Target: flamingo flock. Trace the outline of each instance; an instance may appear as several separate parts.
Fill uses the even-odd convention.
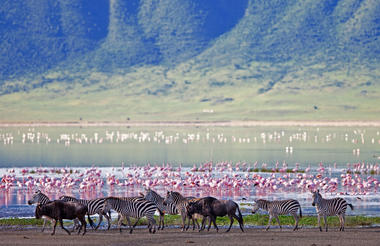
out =
[[[226,196],[222,193],[232,191],[236,194],[248,196],[253,189],[258,194],[266,194],[286,192],[307,192],[318,189],[327,193],[336,194],[363,195],[376,193],[380,187],[380,168],[378,164],[372,165],[365,165],[361,163],[351,164],[355,169],[326,169],[322,163],[314,171],[309,167],[304,170],[299,169],[298,164],[292,169],[284,162],[282,169],[277,162],[273,168],[268,168],[266,163],[261,164],[261,169],[257,167],[257,162],[252,165],[245,163],[217,162],[219,163],[207,162],[191,167],[174,167],[168,164],[164,164],[160,166],[148,164],[144,166],[136,166],[112,168],[99,168],[95,167],[87,168],[30,168],[8,169],[1,177],[0,190],[4,191],[14,188],[32,191],[37,189],[57,193],[64,193],[80,191],[87,192],[98,192],[107,189],[113,190],[117,189],[137,193],[144,188],[165,189],[177,190],[186,193],[199,192],[212,193],[219,192],[221,196]]]

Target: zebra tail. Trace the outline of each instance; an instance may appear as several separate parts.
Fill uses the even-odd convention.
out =
[[[302,217],[302,212],[300,204],[299,206],[299,215],[301,219]]]
[[[350,206],[351,210],[354,210],[354,206],[351,204],[347,204]]]

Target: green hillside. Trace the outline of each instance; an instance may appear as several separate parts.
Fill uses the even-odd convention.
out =
[[[17,1],[6,1],[0,9],[0,34],[2,38],[0,53],[0,122],[38,121],[80,121],[178,120],[380,120],[380,49],[380,5],[378,1],[365,0],[315,1],[311,0],[275,1],[222,1],[171,0],[157,1],[143,0],[139,1],[101,0],[96,7],[88,1],[61,0],[54,2],[47,0],[35,0],[26,6]],[[29,12],[37,8],[40,14],[28,17]]]

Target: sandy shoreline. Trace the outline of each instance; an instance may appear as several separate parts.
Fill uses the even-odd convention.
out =
[[[163,126],[167,127],[174,126],[178,127],[187,126],[207,126],[230,127],[244,127],[267,126],[297,126],[320,127],[326,126],[343,127],[343,126],[350,127],[380,127],[380,121],[339,121],[324,121],[292,120],[287,120],[285,121],[139,121],[117,122],[109,122],[105,121],[101,122],[33,122],[1,122],[0,127],[104,127],[143,126]]]
[[[43,234],[38,228],[30,229],[8,230],[0,227],[0,245],[107,245],[310,245],[378,245],[380,237],[380,228],[346,228],[346,232],[339,232],[337,228],[330,228],[330,232],[320,232],[317,228],[309,229],[304,229],[294,232],[290,229],[281,230],[272,228],[269,232],[262,229],[246,229],[246,233],[241,233],[239,229],[232,229],[230,233],[224,233],[225,229],[221,229],[219,233],[214,230],[207,232],[200,232],[195,231],[181,232],[179,228],[161,230],[155,234],[149,234],[146,229],[136,229],[133,234],[129,234],[125,229],[121,235],[115,228],[109,231],[101,230],[99,231],[89,230],[85,236],[73,234],[69,236],[57,225],[56,235],[50,236],[51,230],[49,227]]]

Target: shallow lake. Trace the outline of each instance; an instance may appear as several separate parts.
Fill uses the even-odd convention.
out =
[[[0,167],[62,166],[76,167],[81,166],[119,166],[123,163],[128,164],[144,165],[148,163],[169,163],[173,165],[181,164],[187,166],[208,161],[230,161],[235,162],[242,161],[250,163],[258,162],[263,163],[286,162],[290,165],[297,163],[304,167],[322,162],[327,165],[336,165],[343,168],[347,163],[362,162],[374,163],[380,160],[380,143],[379,128],[334,127],[288,127],[284,128],[274,127],[165,127],[158,128],[148,127],[143,128],[131,127],[109,127],[105,128],[89,127],[85,128],[75,127],[68,128],[52,127],[18,128],[0,128]]]
[[[244,163],[246,168],[265,167],[269,169],[286,164],[289,169],[298,168],[302,170],[309,168],[312,175],[317,175],[321,162],[327,171],[326,178],[338,178],[356,163],[361,163],[362,166],[376,166],[380,161],[380,129],[375,127],[64,127],[1,127],[0,132],[0,174],[13,176],[17,179],[23,179],[31,175],[35,180],[42,175],[34,172],[35,168],[77,168],[101,167],[102,179],[106,180],[108,173],[114,172],[117,178],[125,182],[125,176],[120,169],[138,166],[161,166],[169,164],[174,168],[183,167],[181,175],[186,177],[185,170],[189,171],[195,165],[199,166],[207,162],[219,163],[228,162],[234,167],[233,171],[213,170],[215,176],[247,177],[252,182],[251,172],[235,174],[235,165]],[[292,189],[273,191],[266,193],[254,188],[227,190],[223,188],[221,193],[211,190],[200,191],[195,187],[180,190],[192,195],[201,196],[210,195],[237,200],[241,203],[249,203],[258,198],[278,199],[293,197],[299,199],[306,214],[313,214],[316,210],[311,206],[310,195],[305,189]],[[25,217],[33,216],[33,207],[25,204],[35,190],[23,186],[17,187],[15,185],[2,191],[0,198],[0,217]],[[352,191],[339,187],[335,193],[325,194],[332,198],[338,192],[357,208],[347,214],[380,216],[380,200],[375,187],[368,193]],[[90,198],[111,195],[136,195],[145,188],[140,185],[113,188],[107,184],[99,190],[90,194],[82,191],[76,186],[70,190],[73,196]],[[66,190],[54,191],[48,194],[54,200]],[[167,187],[157,187],[161,194],[165,194]],[[366,179],[369,173],[362,174],[359,178]],[[379,173],[372,173],[374,178],[379,180]],[[29,171],[25,175],[21,173],[26,167]],[[41,176],[49,177],[54,175],[48,173]],[[292,174],[289,178],[296,179],[296,174]],[[264,174],[258,173],[266,177],[271,173]],[[280,178],[281,174],[275,177]]]

